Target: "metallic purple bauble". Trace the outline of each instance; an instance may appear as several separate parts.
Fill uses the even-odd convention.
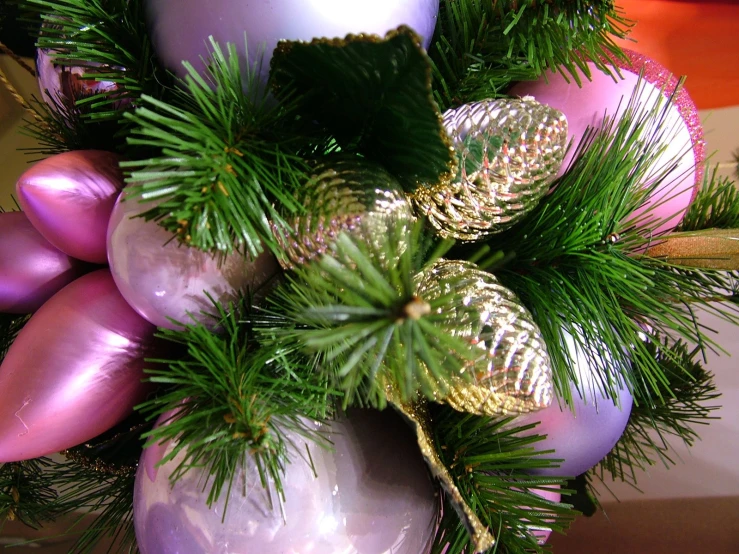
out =
[[[0,312],[5,313],[23,314],[34,312],[47,300],[58,291],[85,272],[87,268],[85,264],[66,255],[50,244],[33,226],[24,213],[19,212],[0,213]]]
[[[22,174],[16,185],[19,203],[34,226],[49,242],[63,252],[77,259],[99,264],[106,264],[106,230],[115,201],[124,185],[123,176],[118,164],[120,158],[111,152],[88,150],[67,152],[50,157],[39,162]]]
[[[89,67],[61,65],[53,61],[49,50],[37,49],[36,63],[39,87],[43,100],[50,108],[55,110],[60,107],[68,108],[74,106],[76,102],[85,98],[108,92],[115,92],[122,93],[121,86],[117,82],[83,78],[83,75],[91,76],[98,72],[105,72],[105,67]],[[113,104],[115,108],[122,108],[129,104],[130,100],[126,98],[122,98]]]
[[[136,404],[143,400],[151,386],[142,382],[144,358],[156,353],[153,349],[155,328],[135,313],[119,294],[108,270],[102,269],[81,277],[57,293],[35,313],[16,338],[0,367],[0,463],[34,458],[67,449],[101,434],[128,416]]]
[[[170,233],[155,222],[135,216],[151,208],[152,204],[142,204],[133,199],[125,201],[125,192],[116,204],[110,219],[108,231],[108,259],[113,277],[122,295],[140,315],[155,325],[172,329],[180,329],[169,318],[181,323],[193,323],[193,319],[208,325],[215,325],[216,321],[208,315],[216,311],[209,297],[223,305],[236,300],[240,291],[256,290],[279,271],[275,258],[266,252],[251,262],[238,253],[231,254],[221,261],[202,251],[182,245]]]
[[[566,336],[568,349],[576,356],[577,364],[575,370],[578,374],[581,388],[584,392],[583,396],[572,383],[571,388],[575,406],[575,413],[561,402],[562,406],[555,402],[549,407],[542,410],[517,417],[513,422],[516,426],[542,422],[527,434],[547,435],[545,439],[532,445],[538,451],[554,449],[555,452],[547,457],[565,460],[559,467],[551,469],[533,469],[529,473],[552,476],[577,476],[592,468],[611,451],[622,435],[627,425],[633,403],[633,399],[626,385],[622,384],[618,391],[618,396],[615,400],[605,397],[601,391],[601,387],[594,377],[584,353],[576,347],[572,337]]]
[[[248,40],[248,58],[250,66],[259,61],[259,53],[264,52],[261,74],[262,82],[266,81],[273,51],[280,39],[309,41],[316,37],[343,38],[348,34],[374,34],[381,35],[402,25],[410,26],[423,38],[425,47],[429,45],[433,35],[439,8],[439,0],[213,0],[206,2],[199,0],[147,0],[147,11],[155,50],[164,65],[182,78],[186,73],[181,61],[190,61],[199,72],[205,69],[200,57],[207,57],[206,44],[210,35],[223,46],[228,42],[235,44],[241,55],[245,55],[245,33]]]
[[[171,487],[170,477],[182,455],[154,470],[155,465],[173,446],[146,448],[139,465],[134,494],[134,519],[138,544],[142,554],[368,554],[424,554],[429,551],[437,520],[438,504],[431,481],[413,435],[401,419],[390,411],[355,410],[346,419],[331,423],[329,437],[335,446],[333,452],[309,443],[314,472],[305,460],[306,439],[288,432],[294,445],[283,481],[285,493],[284,520],[277,501],[277,493],[272,489],[273,507],[261,485],[252,458],[248,458],[245,469],[237,470],[223,523],[225,495],[209,509],[206,503],[208,485],[202,472],[193,469]]]

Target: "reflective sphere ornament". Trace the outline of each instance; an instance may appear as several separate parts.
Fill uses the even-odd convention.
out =
[[[0,312],[22,314],[34,312],[47,300],[58,291],[85,272],[86,264],[67,256],[49,243],[33,226],[24,212],[0,212]]]
[[[271,278],[279,268],[272,254],[265,252],[251,262],[238,253],[232,253],[223,260],[197,249],[182,244],[168,231],[152,220],[148,221],[136,216],[151,208],[152,204],[140,204],[135,197],[127,201],[125,191],[113,209],[108,230],[108,259],[113,277],[123,297],[142,317],[159,327],[179,329],[170,319],[187,324],[197,321],[213,327],[217,322],[209,315],[216,312],[212,300],[222,305],[237,300],[240,291],[257,289]]]
[[[438,506],[433,487],[412,433],[401,419],[391,411],[354,410],[346,419],[331,423],[328,437],[333,443],[333,452],[307,442],[303,438],[289,432],[291,464],[287,465],[283,481],[285,497],[283,514],[272,484],[272,504],[262,486],[252,458],[248,455],[244,469],[236,470],[233,484],[223,520],[226,498],[222,497],[210,508],[206,504],[208,485],[202,472],[193,469],[173,484],[169,480],[182,455],[157,468],[156,463],[173,448],[171,444],[146,448],[139,465],[134,492],[134,520],[138,544],[142,554],[337,554],[426,554],[430,548],[436,525]],[[305,461],[307,445],[310,453],[314,469]]]
[[[343,38],[349,34],[374,34],[383,36],[389,31],[403,25],[410,27],[423,38],[425,47],[429,46],[435,27],[440,0],[271,0],[267,2],[251,0],[181,0],[174,2],[167,0],[145,0],[150,30],[156,53],[166,67],[182,78],[186,73],[181,61],[187,61],[200,71],[205,69],[200,57],[208,58],[206,44],[211,35],[223,47],[228,42],[235,44],[241,56],[245,55],[245,33],[247,38],[248,60],[250,67],[260,60],[260,54],[264,52],[260,76],[263,83],[267,81],[272,53],[279,40],[296,40],[309,41],[315,38]]]
[[[513,87],[508,94],[520,96],[533,96],[538,101],[562,111],[567,117],[570,137],[574,143],[565,160],[562,170],[566,169],[573,158],[576,148],[588,127],[602,128],[605,116],[619,116],[624,113],[639,80],[640,71],[645,70],[638,101],[643,112],[654,108],[661,95],[668,97],[673,93],[678,83],[668,70],[655,61],[635,52],[626,50],[630,63],[619,63],[622,78],[608,76],[590,63],[592,81],[581,75],[582,89],[571,78],[569,83],[560,73],[550,73],[538,81],[521,83]],[[654,234],[669,231],[679,224],[702,181],[705,158],[705,143],[698,110],[683,87],[675,96],[674,103],[668,107],[660,127],[664,150],[652,161],[654,170],[668,169],[676,159],[678,163],[670,171],[668,178],[653,192],[646,205],[635,212],[632,218],[638,217],[648,210]]]
[[[118,156],[109,152],[89,150],[58,154],[40,161],[21,175],[16,186],[19,203],[34,226],[49,242],[63,252],[75,258],[98,264],[106,264],[106,230],[115,201],[124,185],[123,176],[118,164]]]
[[[153,349],[155,328],[135,313],[120,295],[107,269],[102,269],[79,278],[56,294],[34,314],[15,339],[0,367],[0,463],[34,458],[63,450],[84,442],[106,431],[129,415],[150,390],[150,385],[142,383],[144,359],[156,353]]]
[[[517,426],[541,422],[527,434],[547,435],[545,439],[535,443],[531,446],[538,450],[556,450],[548,457],[565,460],[558,468],[529,470],[533,474],[555,476],[577,476],[592,468],[611,451],[623,434],[629,419],[633,402],[632,396],[624,383],[619,387],[616,400],[608,398],[600,391],[600,385],[585,354],[570,336],[566,336],[568,349],[576,362],[576,369],[582,394],[577,389],[573,382],[571,388],[575,411],[574,412],[562,403],[562,408],[556,401],[549,407],[534,413],[522,415],[512,422]],[[603,363],[607,368],[607,360]]]

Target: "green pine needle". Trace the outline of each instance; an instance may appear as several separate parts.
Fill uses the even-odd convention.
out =
[[[38,529],[45,523],[53,520],[64,511],[58,499],[58,493],[49,481],[48,470],[54,463],[45,458],[11,463],[0,464],[0,532],[5,522],[17,520],[30,527]]]
[[[160,153],[156,157],[123,163],[123,167],[133,171],[130,179],[132,194],[156,203],[143,217],[158,220],[160,225],[177,234],[180,240],[202,250],[221,253],[237,250],[256,255],[262,251],[265,243],[271,249],[277,248],[273,235],[274,228],[284,228],[280,213],[294,213],[300,209],[292,194],[306,179],[306,165],[290,151],[291,140],[281,133],[286,108],[271,104],[264,90],[257,86],[259,64],[244,68],[234,45],[229,44],[225,51],[211,39],[211,57],[206,78],[201,76],[187,63],[186,92],[180,92],[177,97],[183,108],[146,96],[142,97],[142,107],[128,117],[136,126],[128,140],[130,144],[154,149]]]
[[[565,504],[551,502],[536,494],[535,490],[569,491],[560,489],[566,484],[566,479],[531,475],[529,471],[535,468],[556,467],[557,460],[546,459],[551,451],[536,452],[532,445],[544,438],[537,435],[521,436],[534,426],[514,427],[513,418],[499,418],[479,417],[460,413],[446,407],[436,406],[432,413],[432,418],[438,453],[451,473],[464,499],[496,537],[497,543],[491,552],[506,554],[540,553],[548,550],[546,546],[540,545],[530,531],[537,527],[561,532],[567,528],[576,514]],[[443,516],[438,529],[432,554],[440,554],[448,544],[447,554],[473,554],[469,535],[450,505],[445,504]]]
[[[697,231],[714,228],[725,229],[739,228],[739,190],[733,180],[718,175],[718,165],[713,170],[706,172],[702,186],[687,211],[678,231]]]
[[[646,345],[648,350],[662,369],[668,381],[660,395],[654,395],[650,398],[642,398],[633,406],[627,427],[622,437],[605,459],[590,472],[590,477],[604,480],[607,473],[614,480],[626,482],[636,487],[638,474],[659,462],[668,468],[676,463],[671,451],[670,439],[677,439],[690,448],[698,438],[696,425],[705,425],[718,418],[712,415],[720,407],[713,404],[720,396],[713,383],[713,376],[696,361],[701,351],[697,348],[690,349],[683,341],[673,342],[656,337]]]
[[[502,252],[487,269],[494,272],[503,284],[513,290],[533,314],[548,346],[558,395],[571,403],[570,381],[577,382],[574,357],[565,344],[565,332],[573,337],[579,349],[587,356],[599,388],[615,399],[621,381],[637,394],[662,395],[669,380],[640,337],[642,323],[659,331],[709,347],[717,347],[696,323],[691,307],[697,304],[732,322],[739,322],[735,309],[710,303],[731,287],[731,275],[716,271],[681,269],[640,254],[653,238],[650,230],[659,223],[650,212],[631,220],[626,220],[665,180],[676,163],[670,160],[660,168],[653,165],[671,139],[671,129],[664,125],[666,102],[643,114],[637,105],[638,89],[618,122],[609,119],[602,130],[584,137],[571,167],[555,184],[553,190],[517,228],[487,240],[484,253],[462,252],[466,256],[481,256],[488,252]]]
[[[625,36],[630,25],[622,16],[612,1],[558,0],[543,2],[536,0],[503,0],[494,2],[481,0],[442,0],[434,43],[428,49],[434,65],[435,98],[442,109],[502,95],[512,82],[537,79],[548,70],[559,71],[579,82],[581,75],[588,77],[591,71],[586,62],[591,62],[600,70],[609,72],[610,64],[606,61],[623,58],[623,53],[613,40]]]
[[[308,354],[343,394],[343,405],[367,405],[383,409],[386,404],[385,385],[393,384],[404,401],[413,399],[419,392],[431,399],[444,393],[453,377],[459,375],[466,362],[477,358],[473,346],[456,336],[446,323],[443,306],[450,301],[451,294],[429,302],[417,296],[418,284],[414,278],[428,261],[421,224],[409,230],[404,223],[392,227],[384,245],[371,246],[342,232],[337,237],[333,253],[296,270],[273,295],[273,317],[266,320],[259,331],[279,348]],[[443,245],[430,256],[439,257],[447,246]],[[388,265],[384,260],[398,260]]]
[[[175,441],[173,448],[161,463],[166,462],[184,453],[172,475],[174,481],[191,469],[205,469],[212,476],[208,498],[209,505],[217,500],[225,488],[230,489],[236,468],[244,465],[247,456],[252,456],[265,489],[272,480],[278,493],[282,495],[281,476],[288,461],[289,432],[295,432],[321,444],[326,442],[314,429],[310,422],[326,419],[331,413],[333,392],[318,371],[299,357],[287,357],[262,346],[255,341],[247,325],[241,322],[238,315],[248,303],[246,299],[243,307],[227,314],[224,308],[219,306],[218,334],[199,324],[188,324],[183,331],[161,330],[160,336],[185,350],[186,354],[182,359],[153,360],[148,372],[151,381],[164,387],[161,394],[138,408],[152,419],[169,412],[168,422],[145,434],[150,444]]]

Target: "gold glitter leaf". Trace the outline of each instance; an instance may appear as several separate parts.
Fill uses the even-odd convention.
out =
[[[660,238],[658,243],[648,249],[646,255],[655,258],[663,259],[669,263],[697,268],[734,271],[739,269],[739,229],[709,229],[700,231],[676,233]]]

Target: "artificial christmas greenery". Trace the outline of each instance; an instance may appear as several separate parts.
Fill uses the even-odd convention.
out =
[[[531,531],[537,527],[564,530],[574,514],[569,505],[545,500],[532,491],[565,486],[566,478],[531,476],[526,470],[557,466],[556,452],[537,452],[531,447],[542,437],[522,435],[509,414],[463,414],[442,403],[450,388],[473,382],[480,349],[463,338],[448,315],[461,301],[453,288],[429,301],[418,292],[426,271],[441,258],[464,261],[495,276],[531,312],[551,356],[552,388],[566,405],[574,403],[570,383],[579,384],[566,334],[583,348],[606,396],[615,398],[622,382],[633,392],[635,405],[627,431],[612,453],[587,478],[611,476],[636,484],[635,469],[670,459],[665,435],[675,435],[691,445],[696,436],[693,426],[710,420],[715,395],[710,376],[694,361],[701,348],[718,347],[693,320],[697,305],[733,323],[739,323],[734,305],[717,303],[732,296],[734,272],[680,265],[644,253],[653,241],[646,218],[628,219],[668,177],[672,167],[651,167],[668,138],[662,128],[667,100],[644,112],[632,101],[624,114],[585,136],[567,170],[553,183],[549,194],[512,228],[473,244],[438,239],[422,221],[395,219],[377,228],[372,241],[350,226],[337,228],[330,247],[304,265],[286,260],[295,222],[312,214],[305,191],[319,182],[321,167],[355,167],[360,184],[391,180],[404,192],[453,177],[459,167],[441,118],[444,109],[505,94],[511,82],[538,78],[551,69],[576,77],[592,62],[599,70],[612,71],[611,61],[623,55],[612,39],[626,35],[629,26],[611,2],[442,0],[435,37],[427,55],[414,32],[404,27],[380,37],[281,44],[272,62],[270,89],[258,85],[259,65],[246,67],[233,46],[211,42],[209,71],[201,75],[191,65],[182,83],[157,64],[145,20],[143,0],[23,0],[22,10],[42,15],[37,46],[51,51],[56,63],[90,68],[92,78],[118,83],[118,89],[50,107],[38,102],[27,130],[39,139],[41,155],[94,147],[120,152],[132,196],[152,203],[143,217],[153,219],[187,245],[221,256],[234,250],[254,256],[267,249],[287,268],[267,294],[251,291],[238,302],[218,307],[214,326],[185,321],[183,329],[159,331],[170,352],[148,363],[148,378],[160,388],[133,418],[97,442],[69,452],[70,464],[41,459],[0,466],[0,514],[35,527],[71,511],[102,511],[95,525],[83,534],[74,552],[88,552],[105,536],[115,537],[118,551],[136,551],[130,512],[134,465],[143,441],[178,440],[168,460],[185,453],[173,477],[204,467],[213,477],[207,492],[210,503],[232,487],[234,471],[249,455],[255,460],[263,486],[273,482],[280,503],[282,474],[289,462],[286,434],[293,431],[314,441],[317,449],[331,447],[304,422],[328,420],[349,406],[388,407],[427,402],[432,441],[463,502],[497,542],[491,551],[517,553],[546,551]],[[738,227],[739,198],[732,184],[710,174],[679,231]],[[458,512],[460,501],[447,493],[433,551],[460,554],[477,550]],[[3,357],[27,317],[0,316],[0,353]],[[153,421],[169,412],[170,424],[152,429]],[[479,342],[492,341],[493,329],[482,330]]]

